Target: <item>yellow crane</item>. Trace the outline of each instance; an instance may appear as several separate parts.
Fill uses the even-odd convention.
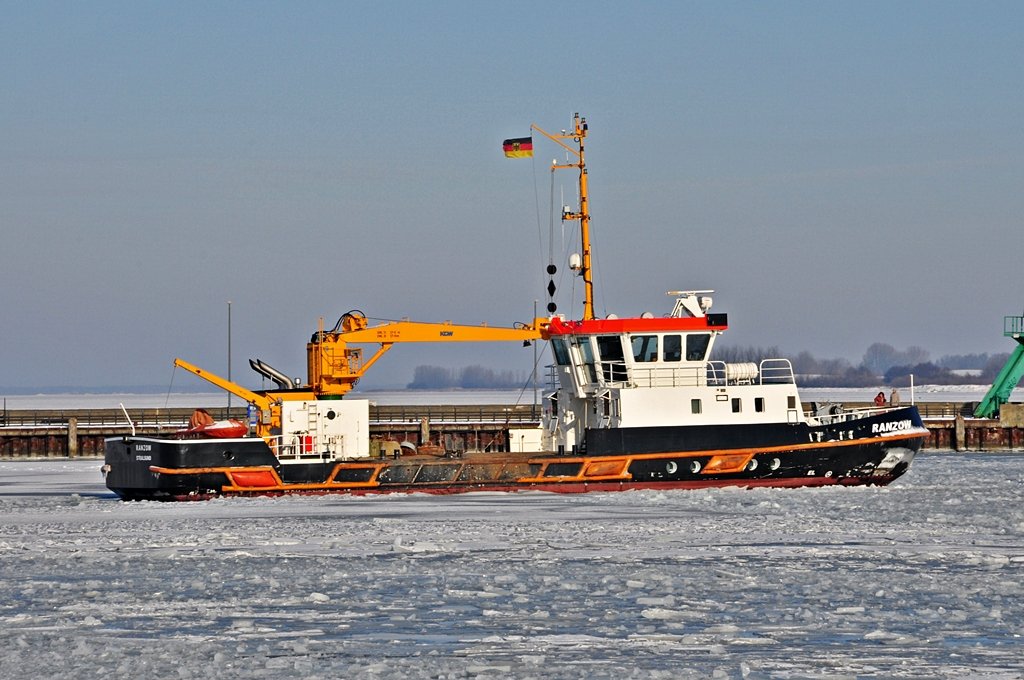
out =
[[[450,322],[428,323],[405,320],[386,322],[372,327],[363,313],[352,311],[342,316],[332,330],[324,330],[322,318],[307,347],[307,383],[291,389],[253,391],[179,358],[174,359],[175,365],[239,397],[260,411],[256,432],[261,436],[268,437],[281,430],[281,402],[288,401],[340,398],[349,392],[375,362],[397,343],[410,342],[487,342],[514,341],[531,342],[541,338],[549,323],[546,318],[536,318],[532,325],[523,324],[513,327],[459,325]],[[374,354],[364,361],[362,349],[351,344],[379,344]]]
[[[514,341],[531,342],[540,338],[548,323],[547,319],[537,317],[532,325],[523,324],[517,327],[493,327],[485,324],[476,326],[454,324],[449,321],[438,323],[417,322],[406,320],[388,322],[370,327],[366,316],[354,311],[344,314],[331,331],[324,331],[322,324],[307,346],[307,364],[308,386],[319,398],[340,396],[349,392],[372,365],[396,343],[411,342],[493,342]],[[373,355],[364,360],[361,348],[349,345],[375,343],[380,345]]]

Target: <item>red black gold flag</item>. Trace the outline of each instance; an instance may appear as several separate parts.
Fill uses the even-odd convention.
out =
[[[506,157],[513,158],[517,158],[532,157],[533,151],[532,137],[523,137],[525,138],[506,139],[503,143],[503,149]]]

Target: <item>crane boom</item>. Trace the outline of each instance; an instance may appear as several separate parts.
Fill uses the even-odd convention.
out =
[[[174,361],[174,367],[179,367],[203,379],[212,384],[233,394],[254,405],[261,410],[269,409],[274,400],[266,395],[254,392],[183,360],[177,357]]]
[[[324,331],[322,324],[307,346],[308,386],[319,396],[338,396],[349,392],[372,365],[396,343],[409,342],[489,342],[516,341],[531,342],[540,338],[549,321],[543,318],[535,319],[533,324],[516,327],[497,327],[484,324],[475,326],[455,324],[449,321],[438,323],[417,322],[406,320],[388,322],[370,327],[367,318],[360,313],[350,312],[342,317],[332,331]],[[361,348],[352,348],[349,344],[379,343],[379,347],[374,354],[364,361]]]

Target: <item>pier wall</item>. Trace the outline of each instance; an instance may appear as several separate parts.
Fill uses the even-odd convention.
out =
[[[535,406],[462,406],[442,405],[392,406],[370,406],[370,432],[372,442],[410,442],[423,451],[432,449],[468,451],[504,450],[508,443],[508,429],[536,426],[540,421],[540,412]],[[0,411],[0,458],[103,458],[105,438],[132,435],[132,427],[119,409],[86,409],[55,411]],[[971,416],[975,404],[949,402],[929,402],[917,404],[930,433],[924,449],[995,452],[1024,450],[1024,404],[1005,404],[998,419],[976,419]],[[186,427],[193,409],[128,409],[137,435],[169,436]],[[244,421],[247,412],[242,408],[209,409],[215,419],[235,418]],[[869,406],[850,403],[848,407]]]
[[[131,425],[120,409],[84,409],[80,410],[33,410],[0,412],[0,459],[103,457],[106,438],[134,434],[144,436],[167,437],[187,427],[193,409],[128,409]],[[408,442],[423,450],[470,451],[505,450],[509,429],[536,426],[540,421],[540,407],[491,405],[472,406],[432,405],[402,406],[396,404],[370,407],[370,435],[372,441]],[[215,421],[230,418],[246,421],[246,408],[208,409]]]

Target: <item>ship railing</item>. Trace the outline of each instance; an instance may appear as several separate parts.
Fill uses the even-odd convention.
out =
[[[632,365],[630,385],[638,387],[685,387],[790,384],[795,384],[795,378],[791,363],[786,359],[766,359],[757,364],[753,363],[728,363],[720,361],[710,361],[705,364],[691,364],[680,366],[642,366]],[[617,383],[605,381],[605,386],[616,386]]]
[[[810,424],[817,425],[823,425],[846,421],[851,419],[851,413],[858,409],[847,409],[841,404],[829,402],[810,402],[808,410],[805,411],[805,418]]]
[[[300,461],[333,460],[336,456],[329,452],[321,451],[316,438],[312,435],[304,432],[295,432],[286,434],[263,437],[279,460],[286,461]]]
[[[706,366],[707,384],[714,386],[723,386],[727,384],[728,380],[726,369],[726,363],[721,361],[709,361]]]
[[[757,385],[784,384],[795,384],[795,378],[791,363],[788,359],[766,359],[757,364],[752,362],[730,363],[719,361],[710,361],[707,365],[707,384],[714,386]]]
[[[879,407],[874,405],[859,407],[846,407],[842,404],[827,402],[819,403],[811,402],[811,408],[804,413],[809,422],[824,425],[857,420],[893,410],[900,407],[887,406]]]
[[[691,387],[704,386],[710,382],[710,370],[703,366],[643,366],[633,365],[632,370],[632,376],[631,385],[638,387]]]
[[[788,359],[780,358],[761,360],[759,368],[760,380],[760,384],[795,384],[795,378],[791,362]]]

